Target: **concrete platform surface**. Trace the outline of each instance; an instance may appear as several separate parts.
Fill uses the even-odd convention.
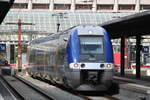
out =
[[[134,79],[122,77],[114,76],[114,80],[118,82],[119,84],[120,92],[118,93],[122,96],[128,97],[130,98],[134,98],[134,100],[150,100],[150,82],[148,81],[146,81]]]

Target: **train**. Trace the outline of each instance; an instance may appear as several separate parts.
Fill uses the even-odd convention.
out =
[[[27,51],[27,58],[29,65],[28,70],[27,68],[29,75],[30,75],[34,77],[39,77],[43,79],[48,79],[52,83],[61,85],[67,88],[68,88],[79,91],[108,91],[112,85],[113,78],[114,72],[114,67],[113,52],[112,45],[109,34],[108,33],[105,29],[97,25],[78,25],[62,32],[57,33],[49,35],[46,37],[41,38],[34,40],[30,42]]]
[[[135,69],[136,67],[136,56],[135,45],[130,45],[129,47],[131,48],[127,51],[125,51],[125,64],[126,62],[125,66],[125,69]],[[145,45],[145,43],[141,48],[141,52],[140,56],[141,55],[140,59],[141,63],[141,69],[149,69],[150,67],[150,54],[149,45]],[[121,54],[120,50],[118,51],[115,49],[119,47],[118,46],[120,47],[120,45],[113,45],[114,51],[113,49],[114,53],[114,61],[115,69],[120,70],[121,62]]]

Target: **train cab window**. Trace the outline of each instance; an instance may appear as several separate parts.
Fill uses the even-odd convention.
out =
[[[104,53],[103,46],[103,38],[101,37],[94,37],[88,36],[84,37],[86,36],[81,36],[80,39],[80,53],[83,54],[103,54]]]

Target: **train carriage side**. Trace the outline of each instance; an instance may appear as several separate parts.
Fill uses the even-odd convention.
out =
[[[60,39],[60,34],[55,34],[53,35],[52,35],[42,39],[35,40],[33,40],[37,42],[33,43],[31,42],[30,46],[28,46],[28,62],[30,66],[28,70],[28,71],[32,76],[37,77],[37,76],[42,78],[43,79],[49,79],[51,82],[56,83],[62,84],[62,77],[64,74],[64,60],[66,57],[66,49],[65,47],[66,43],[63,39],[64,36],[67,37],[67,34],[63,35],[62,34]]]
[[[45,63],[44,65],[46,59],[45,58],[45,53],[44,48],[43,48],[36,44],[30,44],[32,45],[28,46],[28,60],[29,66],[28,70],[29,74],[33,75],[34,77],[39,76],[40,77],[44,71],[45,67]]]

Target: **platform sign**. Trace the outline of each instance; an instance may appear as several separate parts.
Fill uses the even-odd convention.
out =
[[[0,44],[0,52],[6,52],[6,44]]]
[[[142,48],[142,52],[145,53],[149,53],[149,46],[143,46]]]

